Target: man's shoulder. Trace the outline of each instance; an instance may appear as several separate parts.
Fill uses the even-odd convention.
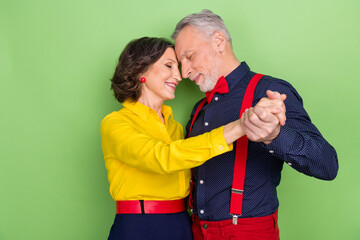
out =
[[[270,75],[264,75],[259,82],[256,87],[254,95],[254,101],[256,102],[262,98],[263,97],[267,97],[266,92],[267,90],[276,91],[280,93],[281,94],[286,94],[289,98],[296,99],[296,101],[298,101],[302,102],[302,99],[300,95],[290,82],[287,81],[280,78],[274,77]]]
[[[265,96],[266,94],[266,90],[278,91],[280,93],[285,93],[290,91],[292,92],[296,92],[295,88],[293,87],[291,83],[287,81],[280,78],[274,77],[270,75],[264,75],[260,80],[258,84],[257,85],[255,92],[256,95],[260,94]]]
[[[261,79],[258,84],[258,86],[274,86],[278,85],[292,87],[292,85],[287,81],[280,78],[274,77],[270,75],[264,75]]]

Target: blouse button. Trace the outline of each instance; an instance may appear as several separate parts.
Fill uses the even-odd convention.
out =
[[[207,126],[210,124],[207,122],[205,122],[204,125]]]

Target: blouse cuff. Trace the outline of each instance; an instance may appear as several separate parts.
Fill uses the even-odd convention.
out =
[[[215,129],[210,132],[210,139],[212,147],[212,151],[213,150],[215,155],[219,155],[229,151],[233,150],[233,144],[227,144],[227,143],[224,137],[223,132],[224,126],[221,127],[216,129]]]

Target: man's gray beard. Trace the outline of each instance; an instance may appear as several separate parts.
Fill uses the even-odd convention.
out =
[[[202,92],[206,92],[210,91],[214,88],[216,84],[218,79],[211,76],[210,76],[205,77],[204,75],[204,83],[200,85],[199,86],[199,87]]]

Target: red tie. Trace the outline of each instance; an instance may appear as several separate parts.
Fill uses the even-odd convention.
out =
[[[206,95],[207,102],[210,103],[212,100],[213,96],[217,93],[221,93],[221,94],[229,92],[228,85],[223,75],[222,77],[220,77],[215,86],[211,91],[205,93]]]

